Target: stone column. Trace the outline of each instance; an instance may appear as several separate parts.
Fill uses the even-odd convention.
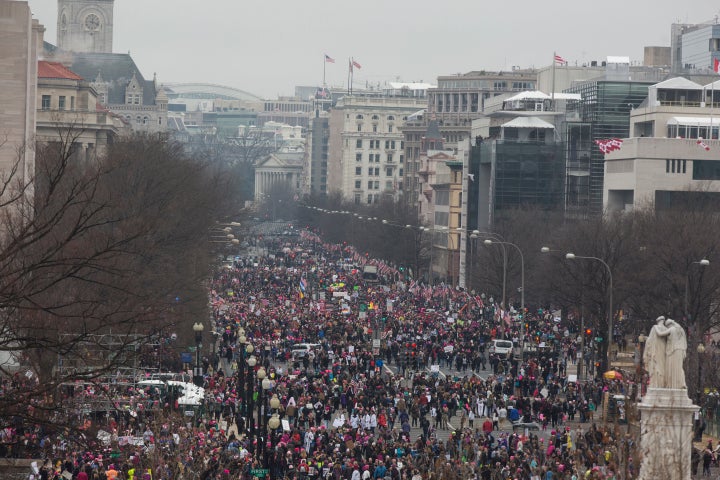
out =
[[[700,408],[693,404],[688,397],[686,389],[650,388],[638,407],[641,413],[641,438],[640,443],[642,459],[638,480],[691,480],[691,461],[693,430],[693,415]]]

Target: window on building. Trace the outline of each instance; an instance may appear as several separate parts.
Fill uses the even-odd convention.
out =
[[[373,181],[368,181],[367,184],[367,189],[370,190],[372,189],[373,185]]]
[[[436,196],[435,205],[445,206],[449,205],[449,191],[447,190],[440,190],[436,191]]]
[[[354,197],[354,202],[357,206],[358,205],[361,203],[361,194],[355,194]]]
[[[362,148],[362,141],[361,139],[357,139],[356,142],[356,148]]]
[[[720,160],[694,160],[692,163],[692,174],[693,180],[720,180]]]
[[[356,117],[357,120],[362,120],[364,118],[362,114],[357,114]]]
[[[447,212],[435,212],[435,219],[434,224],[440,226],[446,226],[448,225],[449,213]]]
[[[147,116],[143,117],[143,125],[147,125],[148,124],[148,120],[149,120]]]
[[[404,163],[404,155],[401,154],[399,157],[399,162],[400,164]]]
[[[72,96],[70,98],[70,110],[75,110],[75,98],[76,97]]]
[[[362,153],[356,153],[356,160],[357,162],[361,162],[362,160]]]
[[[394,121],[395,119],[396,118],[392,115],[389,115],[387,118],[388,121]]]
[[[355,183],[355,189],[361,189],[361,182],[360,180],[356,180]]]
[[[393,125],[388,125],[388,132],[391,133],[393,132]]]
[[[374,188],[375,190],[379,190],[380,186],[380,181],[374,181]]]
[[[380,154],[376,154],[375,157],[375,163],[380,163]]]
[[[59,111],[60,109],[61,111],[66,109],[66,96],[59,96],[58,107]]]
[[[42,109],[45,110],[50,110],[51,106],[51,96],[49,95],[42,95]]]
[[[403,150],[404,148],[404,141],[401,141],[400,144],[400,149]]]
[[[362,131],[362,124],[357,124],[357,131],[360,132]]]
[[[368,194],[367,197],[367,205],[372,204],[372,200],[373,198],[372,194]]]
[[[362,168],[360,167],[356,167],[355,171],[355,175],[358,176],[362,175]]]
[[[375,168],[374,171],[374,176],[379,176],[380,174],[380,170],[379,168]]]
[[[372,115],[371,119],[375,121],[379,120],[379,119],[378,115]]]
[[[388,153],[387,156],[387,161],[388,163],[392,163],[393,161],[393,155],[392,153]]]
[[[386,181],[385,186],[386,189],[388,190],[392,190],[393,188],[393,181],[389,180],[391,181]]]
[[[404,173],[404,172],[403,168],[400,168],[398,174],[399,177],[403,177]]]
[[[687,160],[683,160],[667,159],[666,162],[666,173],[672,173],[685,174],[686,172]]]
[[[371,176],[373,175],[373,168],[371,167],[369,168],[368,169],[368,175]]]

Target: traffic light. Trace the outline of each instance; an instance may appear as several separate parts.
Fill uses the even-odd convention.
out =
[[[586,337],[592,337],[592,329],[589,329],[589,328],[585,330],[585,333]]]

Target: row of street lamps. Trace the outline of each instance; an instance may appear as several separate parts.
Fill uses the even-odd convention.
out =
[[[280,406],[280,401],[276,394],[270,395],[275,386],[275,382],[268,377],[265,368],[261,364],[256,370],[257,358],[253,354],[254,348],[245,335],[245,330],[241,327],[238,332],[238,342],[241,347],[237,360],[237,385],[238,399],[242,401],[236,411],[236,424],[239,436],[243,430],[257,441],[257,450],[251,453],[262,460],[264,467],[268,468],[267,440],[264,433],[269,430],[271,450],[273,445],[274,432],[278,429],[281,423],[277,412]],[[255,422],[254,395],[256,389],[258,396],[257,407],[257,423]],[[272,415],[267,414],[272,411]]]
[[[274,432],[279,428],[281,422],[277,412],[280,406],[280,401],[277,394],[269,395],[275,386],[275,382],[268,377],[265,369],[261,364],[256,370],[257,358],[253,355],[254,347],[247,340],[244,329],[240,327],[238,340],[241,348],[237,361],[238,366],[237,375],[237,388],[239,404],[236,410],[236,424],[238,435],[244,432],[250,435],[257,440],[257,449],[252,453],[263,462],[264,468],[268,467],[268,459],[266,446],[267,442],[264,433],[269,430],[270,438],[270,446],[272,450]],[[201,360],[202,338],[204,327],[203,322],[195,322],[192,327],[195,337],[196,356],[193,377],[193,383],[201,388],[204,384],[204,374]],[[256,389],[258,394],[257,411],[257,424],[254,418],[256,413],[253,404],[253,397]]]

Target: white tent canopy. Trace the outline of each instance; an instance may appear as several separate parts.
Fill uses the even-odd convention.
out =
[[[518,117],[506,123],[501,126],[503,128],[516,128],[555,129],[554,125],[536,117],[524,116],[522,117]]]

